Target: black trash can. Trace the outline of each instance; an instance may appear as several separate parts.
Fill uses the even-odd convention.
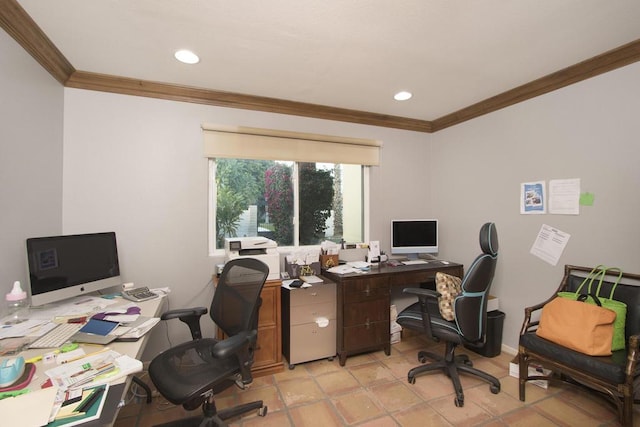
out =
[[[487,313],[487,328],[485,344],[476,346],[474,345],[465,345],[465,347],[473,351],[486,357],[497,357],[501,352],[503,328],[505,313],[498,310],[494,310]]]

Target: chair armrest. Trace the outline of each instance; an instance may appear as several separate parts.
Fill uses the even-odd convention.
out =
[[[424,331],[427,336],[435,340],[438,340],[433,335],[431,327],[431,317],[428,308],[427,302],[430,298],[437,301],[441,294],[438,292],[433,290],[420,288],[404,288],[403,293],[417,296],[419,301],[422,316],[422,322]]]
[[[191,331],[192,339],[196,340],[202,338],[200,323],[201,316],[207,313],[207,309],[204,307],[194,307],[196,308],[179,309],[169,310],[161,315],[161,320],[169,320],[177,318],[187,325]]]
[[[551,297],[544,301],[535,305],[528,307],[524,307],[525,314],[521,330],[520,335],[530,332],[539,325],[539,320],[531,320],[532,314],[540,310],[548,303],[557,297],[557,294],[554,293]]]
[[[418,298],[423,297],[427,298],[436,299],[442,295],[436,291],[428,289],[418,288],[405,288],[404,287],[403,292],[404,293],[417,296]]]
[[[252,342],[252,337],[256,335],[255,331],[245,331],[224,339],[215,344],[211,350],[214,357],[218,359],[222,359],[237,355],[240,351],[242,349]]]

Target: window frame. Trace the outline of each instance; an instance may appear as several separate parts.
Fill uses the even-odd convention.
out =
[[[216,240],[215,235],[217,190],[217,186],[215,181],[217,164],[216,158],[208,158],[208,212],[207,219],[208,223],[207,227],[208,233],[208,249],[209,257],[218,257],[223,256],[225,252],[224,248],[215,248]],[[362,230],[364,242],[369,242],[370,216],[370,170],[371,166],[365,165],[361,165],[362,169],[362,199],[363,207]],[[294,193],[294,216],[293,220],[294,228],[294,242],[299,242],[299,197],[298,166],[300,162],[294,161],[293,189]],[[302,247],[302,248],[319,249],[319,245],[307,245],[303,246],[295,245],[293,246],[278,246],[278,250],[282,252],[287,252]]]

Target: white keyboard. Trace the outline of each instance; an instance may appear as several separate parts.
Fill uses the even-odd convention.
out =
[[[428,262],[422,259],[417,259],[415,260],[410,260],[402,261],[402,264],[405,265],[425,264]]]
[[[79,323],[61,323],[53,329],[37,339],[29,345],[29,348],[55,348],[60,347],[66,343],[72,336],[82,328],[83,324]]]

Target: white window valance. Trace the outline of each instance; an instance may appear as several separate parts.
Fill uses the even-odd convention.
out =
[[[204,137],[204,155],[209,158],[229,158],[271,160],[282,160],[302,162],[335,163],[370,165],[379,165],[382,142],[375,140],[334,136],[255,128],[206,124],[202,126]]]

